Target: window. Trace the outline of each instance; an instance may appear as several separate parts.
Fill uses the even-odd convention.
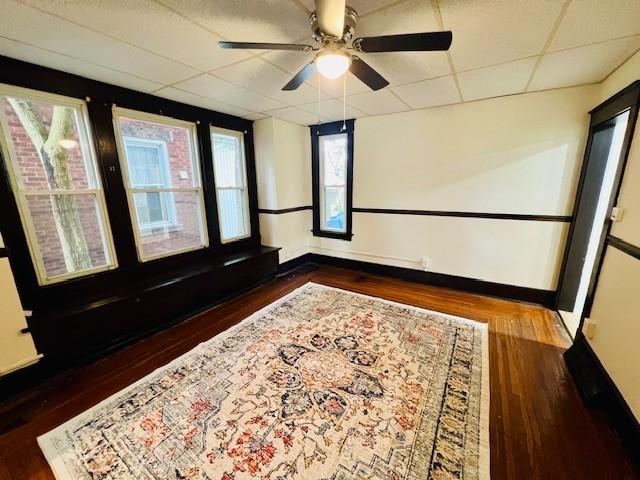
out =
[[[190,122],[114,107],[114,121],[124,181],[127,192],[139,259],[145,261],[207,247],[206,226],[204,220],[203,193],[197,151],[196,125]]]
[[[44,285],[117,267],[102,188],[90,135],[85,104],[80,100],[14,87],[0,85],[0,128],[2,132],[2,147],[39,284]]]
[[[243,134],[240,132],[211,127],[211,139],[213,155],[214,172],[221,240],[223,244],[248,237],[251,235],[246,169]]]
[[[165,141],[125,137],[124,142],[126,153],[128,159],[129,177],[133,188],[143,190],[147,188],[156,189],[170,189],[171,187],[168,151]],[[142,233],[152,233],[154,228],[165,226],[176,226],[176,218],[175,199],[172,192],[167,192],[165,196],[158,191],[144,192],[134,197],[136,213]]]
[[[338,122],[311,127],[312,141],[312,159],[314,226],[313,231],[314,235],[347,240],[351,240],[352,181],[353,163],[353,130],[354,120],[344,122]]]

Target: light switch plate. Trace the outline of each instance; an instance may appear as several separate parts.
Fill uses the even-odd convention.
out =
[[[622,220],[624,212],[624,208],[620,207],[613,207],[611,213],[610,219],[615,222],[619,222]]]

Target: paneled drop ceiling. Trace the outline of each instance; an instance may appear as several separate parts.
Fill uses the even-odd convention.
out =
[[[220,40],[283,42],[311,42],[308,17],[313,8],[313,0],[0,0],[0,54],[250,119],[272,116],[302,124],[342,119],[343,82],[313,79],[295,92],[282,92],[281,87],[311,59],[311,53],[220,50],[216,44]],[[361,13],[356,36],[395,34],[448,29],[455,34],[450,52],[369,54],[363,57],[390,81],[390,87],[373,93],[353,76],[346,77],[347,116],[357,118],[526,92],[593,83],[601,81],[640,48],[640,0],[352,0],[347,2]]]

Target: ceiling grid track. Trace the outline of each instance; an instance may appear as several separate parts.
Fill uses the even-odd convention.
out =
[[[68,58],[104,69],[129,76],[144,81],[164,86],[162,83],[125,71],[106,66],[84,59],[80,58],[55,50],[26,42],[8,37],[0,35],[1,38],[24,45]]]
[[[103,32],[60,15],[27,3],[23,0],[18,0],[18,2],[24,6],[40,12],[46,15],[54,17],[86,30],[111,39],[147,53],[194,70],[202,72],[199,68],[192,66],[181,61],[161,54],[157,52],[140,46]],[[156,81],[149,79],[145,79],[149,81]]]
[[[640,53],[640,48],[631,53],[627,58],[626,58],[613,70],[606,75],[599,83],[603,82],[609,79],[616,71],[616,70],[630,59],[637,54]]]
[[[459,82],[450,49],[445,52],[446,53],[448,61],[456,88],[461,102],[465,101]],[[445,29],[439,2],[439,0],[431,0],[432,5],[437,22],[441,30],[447,30]]]
[[[530,75],[524,90],[524,92],[528,92],[535,75],[543,57],[549,48],[557,32],[569,6],[572,0],[566,0],[563,4],[551,30],[546,42],[545,43],[542,50],[538,56],[538,57]]]

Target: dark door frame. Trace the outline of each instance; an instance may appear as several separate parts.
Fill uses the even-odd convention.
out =
[[[612,188],[612,194],[606,211],[609,213],[618,200],[622,178],[626,165],[638,115],[640,104],[640,80],[634,82],[590,111],[591,119],[581,172],[573,207],[572,218],[565,246],[556,295],[556,309],[558,309],[559,290],[562,285],[567,265],[570,248],[573,241],[578,209],[584,186],[593,135],[599,127],[625,111],[629,110],[629,117],[619,161]],[[604,226],[599,241],[593,271],[589,283],[586,300],[575,337],[577,338],[582,329],[585,318],[589,316],[597,282],[601,268],[608,235],[611,229],[612,223],[607,213]]]

